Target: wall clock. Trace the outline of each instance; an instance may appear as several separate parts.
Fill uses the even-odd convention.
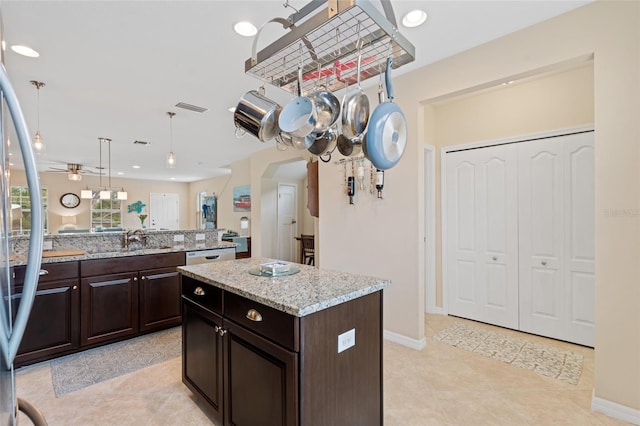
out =
[[[65,193],[60,197],[60,201],[61,205],[67,208],[73,208],[77,207],[80,203],[80,199],[77,194],[71,193]]]

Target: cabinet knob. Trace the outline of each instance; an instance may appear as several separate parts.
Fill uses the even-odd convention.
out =
[[[229,331],[227,330],[226,330],[221,327],[220,327],[218,331],[218,335],[219,333],[220,337],[222,337]]]
[[[142,275],[141,280],[144,280],[148,278],[145,276],[143,276]]]
[[[136,282],[138,281],[138,278],[137,277],[133,277],[133,281]]]
[[[252,321],[257,322],[261,322],[263,318],[262,317],[260,313],[256,310],[255,309],[251,309],[247,312],[246,317],[246,318]]]
[[[194,294],[199,296],[203,296],[205,295],[205,291],[201,288],[203,287],[196,287],[194,291]]]
[[[39,277],[40,276],[48,275],[49,273],[49,271],[45,269],[40,269],[39,273]]]
[[[497,261],[497,256],[493,256],[492,259],[493,261]]]
[[[547,262],[545,261],[543,261],[541,262],[542,266],[546,266],[547,264]]]
[[[78,287],[79,286],[75,285],[72,287],[72,290],[76,290]]]

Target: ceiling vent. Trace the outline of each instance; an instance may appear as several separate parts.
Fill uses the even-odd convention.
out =
[[[181,108],[195,112],[202,113],[208,110],[207,108],[202,107],[182,102],[180,102],[175,105],[175,107]]]
[[[151,145],[151,142],[138,140],[136,140],[132,143],[135,145],[139,145],[146,146]]]

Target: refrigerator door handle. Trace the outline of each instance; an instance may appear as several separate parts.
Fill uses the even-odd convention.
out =
[[[31,204],[31,230],[27,262],[21,301],[12,328],[7,324],[2,324],[4,330],[11,330],[10,335],[0,332],[0,343],[7,365],[12,365],[24,333],[36,293],[42,257],[44,226],[42,199],[36,164],[31,145],[31,141],[25,119],[20,107],[19,102],[4,66],[0,62],[0,89],[5,100],[15,128],[24,163]],[[8,320],[7,316],[3,315],[1,321],[4,322]]]

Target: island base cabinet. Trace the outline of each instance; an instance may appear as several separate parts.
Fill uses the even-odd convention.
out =
[[[224,325],[225,335],[225,369],[227,388],[225,394],[226,398],[225,425],[244,426],[297,426],[297,384],[298,358],[297,354],[289,351],[225,319]]]
[[[81,283],[81,345],[88,345],[105,342],[132,335],[138,334],[138,281],[137,274],[126,273],[82,278]]]
[[[223,386],[222,364],[223,360],[222,339],[217,332],[222,326],[222,317],[201,307],[196,304],[183,299],[182,334],[183,355],[182,360],[182,381],[191,391],[199,395],[206,400],[211,409],[215,420],[222,424]]]

